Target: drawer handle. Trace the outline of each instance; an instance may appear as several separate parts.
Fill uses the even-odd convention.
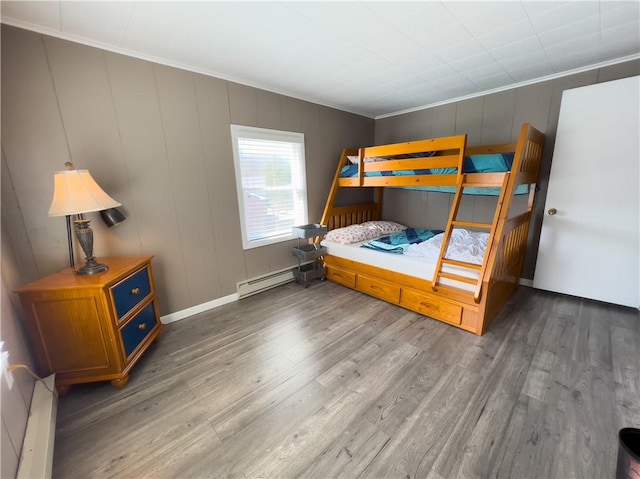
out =
[[[146,323],[142,323],[138,325],[138,329],[141,330],[146,330],[147,328],[147,327]]]
[[[136,295],[140,294],[140,288],[136,288],[138,287],[131,289],[131,294]]]

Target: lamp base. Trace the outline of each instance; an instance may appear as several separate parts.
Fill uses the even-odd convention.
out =
[[[98,263],[93,255],[93,232],[89,225],[90,220],[84,219],[74,220],[76,234],[79,243],[86,257],[86,261],[84,265],[76,270],[76,273],[80,275],[91,275],[101,273],[108,270],[108,266],[102,263]]]
[[[87,261],[84,265],[76,270],[76,273],[80,275],[91,275],[101,273],[106,271],[110,268],[105,264],[97,262],[93,259]]]

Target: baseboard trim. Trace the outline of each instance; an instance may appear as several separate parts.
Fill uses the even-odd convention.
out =
[[[529,287],[533,287],[533,280],[528,279],[520,278],[520,285],[521,285]]]
[[[160,317],[162,324],[167,324],[187,318],[193,315],[213,309],[238,300],[238,294],[234,293],[214,300],[179,311]]]
[[[52,472],[53,455],[57,412],[57,402],[58,398],[55,386],[55,373],[42,380],[47,384],[36,380],[34,388],[20,460],[16,479],[44,478],[51,478]]]

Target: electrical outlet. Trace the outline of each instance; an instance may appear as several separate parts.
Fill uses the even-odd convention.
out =
[[[0,341],[0,377],[4,376],[7,383],[9,389],[11,389],[13,385],[13,381],[12,372],[8,371],[9,361],[9,351],[3,351],[4,343]]]

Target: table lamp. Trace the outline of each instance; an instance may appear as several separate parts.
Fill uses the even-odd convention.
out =
[[[84,265],[76,270],[77,274],[84,275],[91,275],[109,270],[106,264],[98,263],[93,255],[93,232],[89,225],[91,220],[83,218],[84,213],[107,210],[121,205],[102,190],[92,177],[88,170],[75,170],[71,162],[64,163],[68,170],[56,172],[54,176],[54,194],[48,215],[52,217],[78,215],[74,221],[75,231],[78,241],[86,257]],[[71,243],[70,226],[68,221],[68,233],[70,262],[73,266],[73,251]]]
[[[114,207],[115,208],[110,208],[106,210],[100,211],[100,215],[104,223],[110,228],[120,223],[126,219],[124,215],[119,209]]]

